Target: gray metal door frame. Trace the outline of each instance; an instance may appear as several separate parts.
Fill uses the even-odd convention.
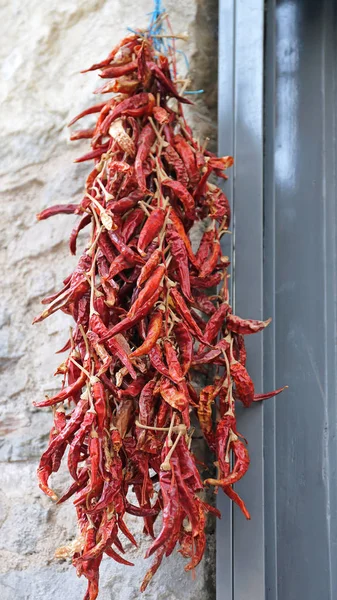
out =
[[[233,233],[225,241],[227,253],[231,255],[233,281],[232,298],[236,314],[254,318],[273,318],[272,324],[266,331],[247,340],[249,369],[259,392],[286,384],[290,387],[281,397],[239,412],[239,429],[248,438],[251,461],[250,470],[237,489],[246,502],[252,518],[250,522],[219,492],[218,504],[223,516],[217,527],[217,600],[337,600],[337,476],[336,355],[336,71],[336,8],[334,0],[268,0],[266,4],[261,0],[219,0],[219,153],[235,155],[235,166],[225,187],[234,211]]]

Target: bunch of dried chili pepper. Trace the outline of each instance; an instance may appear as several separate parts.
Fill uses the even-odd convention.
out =
[[[41,458],[38,470],[39,487],[58,504],[73,496],[80,534],[71,548],[59,549],[58,556],[70,555],[78,573],[89,580],[85,600],[94,600],[98,593],[99,567],[104,553],[121,564],[132,565],[124,556],[120,532],[136,546],[136,541],[125,521],[127,513],[144,519],[144,533],[154,539],[146,554],[155,558],[140,588],[144,590],[164,557],[176,549],[189,561],[184,569],[191,570],[201,561],[205,547],[205,522],[208,511],[219,514],[199,495],[207,484],[219,487],[250,517],[244,503],[232,487],[250,467],[246,443],[236,429],[235,400],[248,407],[252,402],[276,395],[280,390],[257,396],[246,368],[244,336],[264,329],[268,323],[233,316],[228,293],[228,259],[222,255],[220,241],[230,224],[230,207],[224,192],[208,179],[213,175],[227,179],[224,171],[234,163],[231,156],[218,158],[197,143],[184,117],[182,105],[189,102],[176,88],[168,58],[155,50],[151,39],[134,33],[121,41],[104,60],[87,70],[100,70],[100,77],[106,81],[95,93],[113,95],[76,116],[71,125],[88,115],[97,115],[96,125],[73,132],[71,140],[91,139],[91,150],[77,160],[94,162],[79,204],[51,206],[37,215],[40,220],[62,213],[78,215],[79,219],[70,236],[70,250],[75,255],[78,232],[89,227],[89,240],[74,272],[64,280],[62,290],[42,300],[46,307],[35,323],[60,310],[73,317],[75,324],[62,351],[69,353],[56,372],[64,377],[60,392],[34,404],[39,407],[52,407],[55,415],[48,446]],[[218,476],[202,482],[193,452],[191,418],[194,413],[211,451],[215,453]],[[59,499],[48,480],[58,470],[65,453],[73,482]],[[193,384],[193,372],[205,370],[205,365],[213,365],[216,373],[213,383],[200,390]],[[191,247],[190,230],[196,221],[204,222],[204,231],[196,253]],[[154,523],[162,513],[160,532],[155,536]],[[221,286],[218,295],[209,295],[214,286]],[[130,500],[129,490],[133,492],[138,504]]]

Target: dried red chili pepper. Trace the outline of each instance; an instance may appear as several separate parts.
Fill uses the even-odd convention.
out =
[[[63,204],[65,205],[55,205],[51,207],[46,208],[46,209],[36,215],[36,217],[40,222],[40,220],[44,220],[52,216],[59,214],[74,214],[78,208],[78,204],[67,204],[69,205]]]
[[[145,251],[148,246],[159,233],[163,226],[166,214],[164,210],[160,208],[153,211],[150,215],[145,224],[139,236],[137,247],[138,251],[141,255],[145,255]]]
[[[192,360],[193,352],[193,339],[191,334],[187,326],[183,322],[179,322],[174,325],[174,332],[177,343],[179,348],[180,358],[180,364],[183,377],[189,372]]]
[[[162,185],[164,188],[167,187],[172,190],[182,203],[185,211],[186,217],[192,220],[195,220],[195,206],[194,199],[188,191],[180,181],[166,179],[162,181]]]
[[[215,436],[213,432],[212,407],[215,397],[215,390],[213,385],[211,385],[206,387],[201,390],[199,400],[197,411],[199,423],[202,431],[208,443],[209,447],[213,450],[215,449]]]
[[[232,314],[228,314],[226,321],[226,327],[231,331],[239,334],[244,335],[255,333],[260,331],[267,327],[271,321],[271,319],[264,321],[252,320],[246,319],[242,319],[239,317]]]
[[[245,367],[240,363],[236,361],[232,361],[230,365],[230,373],[232,377],[235,384],[236,392],[238,397],[243,403],[248,408],[253,401],[255,393],[254,385]]]
[[[132,318],[151,297],[153,294],[159,287],[166,271],[165,265],[159,265],[155,270],[147,281],[136,299],[131,306],[130,311],[129,309],[128,317]]]
[[[174,261],[177,266],[178,275],[182,291],[184,295],[188,300],[192,301],[191,295],[190,276],[188,262],[188,257],[187,253],[186,248],[183,241],[179,235],[173,227],[169,226],[167,229],[167,233],[166,238],[171,248],[171,252],[174,258]]]
[[[142,131],[139,138],[137,152],[135,162],[135,172],[138,185],[140,190],[145,194],[147,193],[146,181],[146,177],[144,171],[144,164],[150,152],[152,146],[155,140],[155,133],[151,124],[147,124]]]
[[[143,343],[135,350],[129,355],[129,359],[133,358],[149,354],[149,353],[156,343],[159,338],[161,334],[162,323],[163,319],[163,315],[162,311],[158,311],[153,314],[150,321],[146,337]]]
[[[152,273],[154,269],[158,266],[161,260],[162,256],[162,252],[160,249],[156,249],[150,256],[145,264],[142,268],[137,281],[137,286],[139,289],[149,277]]]

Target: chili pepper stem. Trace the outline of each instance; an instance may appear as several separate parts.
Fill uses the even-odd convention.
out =
[[[175,418],[175,412],[173,412],[171,419],[168,433],[167,438],[168,447],[172,447],[173,443],[171,437],[173,429]]]
[[[170,462],[170,460],[175,449],[182,435],[183,435],[181,431],[180,430],[175,441],[164,460],[160,465],[160,469],[164,471],[168,471],[172,469]]]

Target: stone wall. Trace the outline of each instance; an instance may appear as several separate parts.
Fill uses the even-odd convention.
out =
[[[1,2],[0,12],[2,81],[0,143],[1,236],[0,368],[1,372],[0,453],[1,469],[0,502],[0,596],[2,600],[58,600],[82,598],[86,585],[85,579],[77,579],[75,570],[69,563],[54,560],[54,549],[77,535],[72,502],[57,507],[38,490],[36,480],[36,468],[40,453],[46,446],[51,420],[50,410],[34,410],[31,403],[58,389],[53,373],[61,358],[53,353],[66,342],[69,321],[66,316],[58,313],[39,325],[31,326],[32,319],[40,310],[39,299],[60,287],[62,280],[74,267],[77,258],[69,256],[67,241],[74,219],[70,216],[60,216],[41,223],[36,222],[35,214],[50,204],[78,201],[89,166],[73,164],[73,159],[85,152],[86,143],[69,143],[69,132],[65,126],[71,117],[87,105],[97,84],[97,74],[80,75],[79,71],[104,56],[126,32],[126,27],[141,27],[147,24],[152,2],[143,0],[49,0],[42,2],[35,0]],[[197,86],[205,88],[205,93],[193,111],[192,122],[201,136],[212,135],[215,130],[214,116],[216,63],[214,59],[216,10],[215,2],[165,0],[175,32],[190,34],[190,39],[184,50],[191,62],[191,73]],[[184,573],[180,555],[175,554],[164,564],[143,598],[196,600],[212,596],[213,551],[209,550],[206,559],[198,569],[196,580]],[[101,599],[119,598],[125,600],[141,597],[137,589],[149,563],[142,558],[146,546],[139,531],[140,549],[128,552],[135,568],[121,567],[108,558],[102,562]],[[67,486],[66,474],[62,472],[53,480],[59,492]],[[180,60],[181,74],[185,75],[186,67]]]

